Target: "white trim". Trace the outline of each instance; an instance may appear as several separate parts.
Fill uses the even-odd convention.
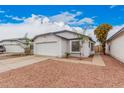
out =
[[[50,41],[46,42],[38,42],[34,44],[38,44],[49,43],[57,43],[57,41]]]
[[[79,40],[70,40],[70,53],[80,53],[80,49],[79,51],[74,51],[76,52],[72,51],[72,42],[75,41],[79,41],[80,44],[82,42]]]

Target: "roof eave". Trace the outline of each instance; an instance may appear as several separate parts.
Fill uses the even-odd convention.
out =
[[[112,40],[116,37],[123,32],[124,32],[124,27],[122,28],[121,28],[118,32],[113,35],[108,39],[107,38],[107,42]]]

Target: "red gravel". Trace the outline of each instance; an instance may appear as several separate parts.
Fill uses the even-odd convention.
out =
[[[110,57],[106,56],[102,56],[107,66],[104,67],[100,66],[89,65],[79,64],[70,63],[60,62],[52,60],[48,60],[43,62],[41,62],[31,65],[21,68],[13,70],[3,73],[0,74],[0,87],[124,87],[124,64],[123,64],[116,60]]]

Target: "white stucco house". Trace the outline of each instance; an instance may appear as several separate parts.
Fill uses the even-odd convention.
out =
[[[35,55],[53,56],[57,57],[61,57],[65,56],[66,51],[67,52],[71,54],[71,56],[76,56],[76,57],[80,56],[81,53],[81,56],[86,57],[90,56],[93,52],[94,50],[93,51],[94,42],[90,37],[86,36],[88,39],[84,41],[80,40],[79,41],[79,36],[80,34],[73,31],[64,30],[62,31],[52,32],[38,35],[33,38],[33,40],[34,44],[33,42],[34,47],[33,51]]]
[[[6,51],[6,53],[24,53],[24,49],[22,45],[21,46],[19,42],[23,41],[25,39],[23,38],[16,38],[14,39],[8,39],[0,41],[0,45],[3,45],[5,47]]]
[[[107,40],[106,47],[106,53],[110,55],[124,63],[124,28],[121,29],[121,30],[116,33],[111,37]]]

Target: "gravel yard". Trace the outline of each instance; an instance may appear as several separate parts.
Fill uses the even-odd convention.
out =
[[[102,56],[105,62],[106,66],[100,66],[90,65],[80,64],[61,62],[52,60],[48,60],[24,67],[6,72],[0,74],[0,87],[124,87],[124,64],[123,64],[112,58],[107,56]]]

